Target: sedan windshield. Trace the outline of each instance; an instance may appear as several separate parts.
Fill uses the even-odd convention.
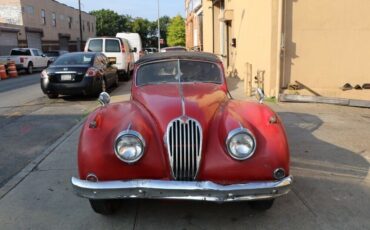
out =
[[[62,56],[61,56],[52,64],[55,65],[91,65],[93,62],[95,54],[93,53],[79,53],[75,54],[66,54]]]
[[[138,86],[145,85],[165,83],[174,83],[179,82],[183,83],[200,82],[204,82],[220,84],[222,83],[222,77],[221,70],[217,64],[209,62],[186,60],[172,60],[170,61],[165,61],[145,64],[139,68],[136,77],[136,81]]]

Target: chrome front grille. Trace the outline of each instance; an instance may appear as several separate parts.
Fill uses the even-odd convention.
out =
[[[201,157],[202,141],[202,129],[198,121],[190,118],[185,117],[181,117],[172,121],[168,126],[166,135],[167,139],[167,147],[171,166],[173,175],[176,180],[183,181],[191,181],[195,179],[198,171]]]

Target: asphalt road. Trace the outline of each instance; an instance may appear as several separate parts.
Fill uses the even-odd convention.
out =
[[[82,97],[65,97],[53,100],[48,99],[41,91],[39,81],[40,77],[40,73],[36,73],[32,75],[21,75],[17,78],[4,80],[0,81],[0,162],[0,188],[14,175],[16,174],[41,153],[45,149],[77,123],[93,109],[98,105],[96,98]]]

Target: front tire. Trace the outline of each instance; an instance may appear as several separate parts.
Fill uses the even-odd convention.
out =
[[[47,94],[48,98],[50,99],[54,99],[58,98],[59,95],[57,94]]]
[[[101,92],[106,92],[107,88],[107,83],[104,77],[101,82]]]
[[[31,63],[29,63],[27,67],[27,72],[28,74],[32,74],[33,72],[33,64]]]
[[[266,211],[271,208],[274,202],[274,199],[270,199],[268,200],[263,200],[255,201],[251,201],[249,204],[251,208],[257,211]]]
[[[119,85],[119,78],[117,74],[115,77],[115,81],[113,85],[114,87],[118,87]]]
[[[92,208],[94,211],[95,212],[102,215],[111,215],[115,213],[119,208],[119,200],[99,200],[89,199],[90,204]]]
[[[122,81],[126,81],[130,80],[130,75],[128,71],[121,71],[119,75],[119,79]]]

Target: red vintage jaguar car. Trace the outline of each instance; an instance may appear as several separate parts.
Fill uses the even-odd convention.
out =
[[[277,115],[268,107],[261,103],[233,100],[228,91],[222,63],[215,55],[206,53],[176,52],[147,55],[136,63],[131,92],[131,101],[109,104],[110,99],[108,93],[101,93],[100,100],[103,105],[89,116],[81,132],[78,150],[78,158],[79,178],[72,178],[72,183],[75,191],[78,195],[89,199],[91,205],[95,212],[103,214],[111,214],[117,207],[118,199],[148,198],[153,199],[176,199],[220,202],[239,201],[249,201],[253,208],[265,210],[271,207],[275,198],[288,193],[293,180],[289,170],[289,149],[283,124]],[[262,91],[257,90],[262,98]]]

